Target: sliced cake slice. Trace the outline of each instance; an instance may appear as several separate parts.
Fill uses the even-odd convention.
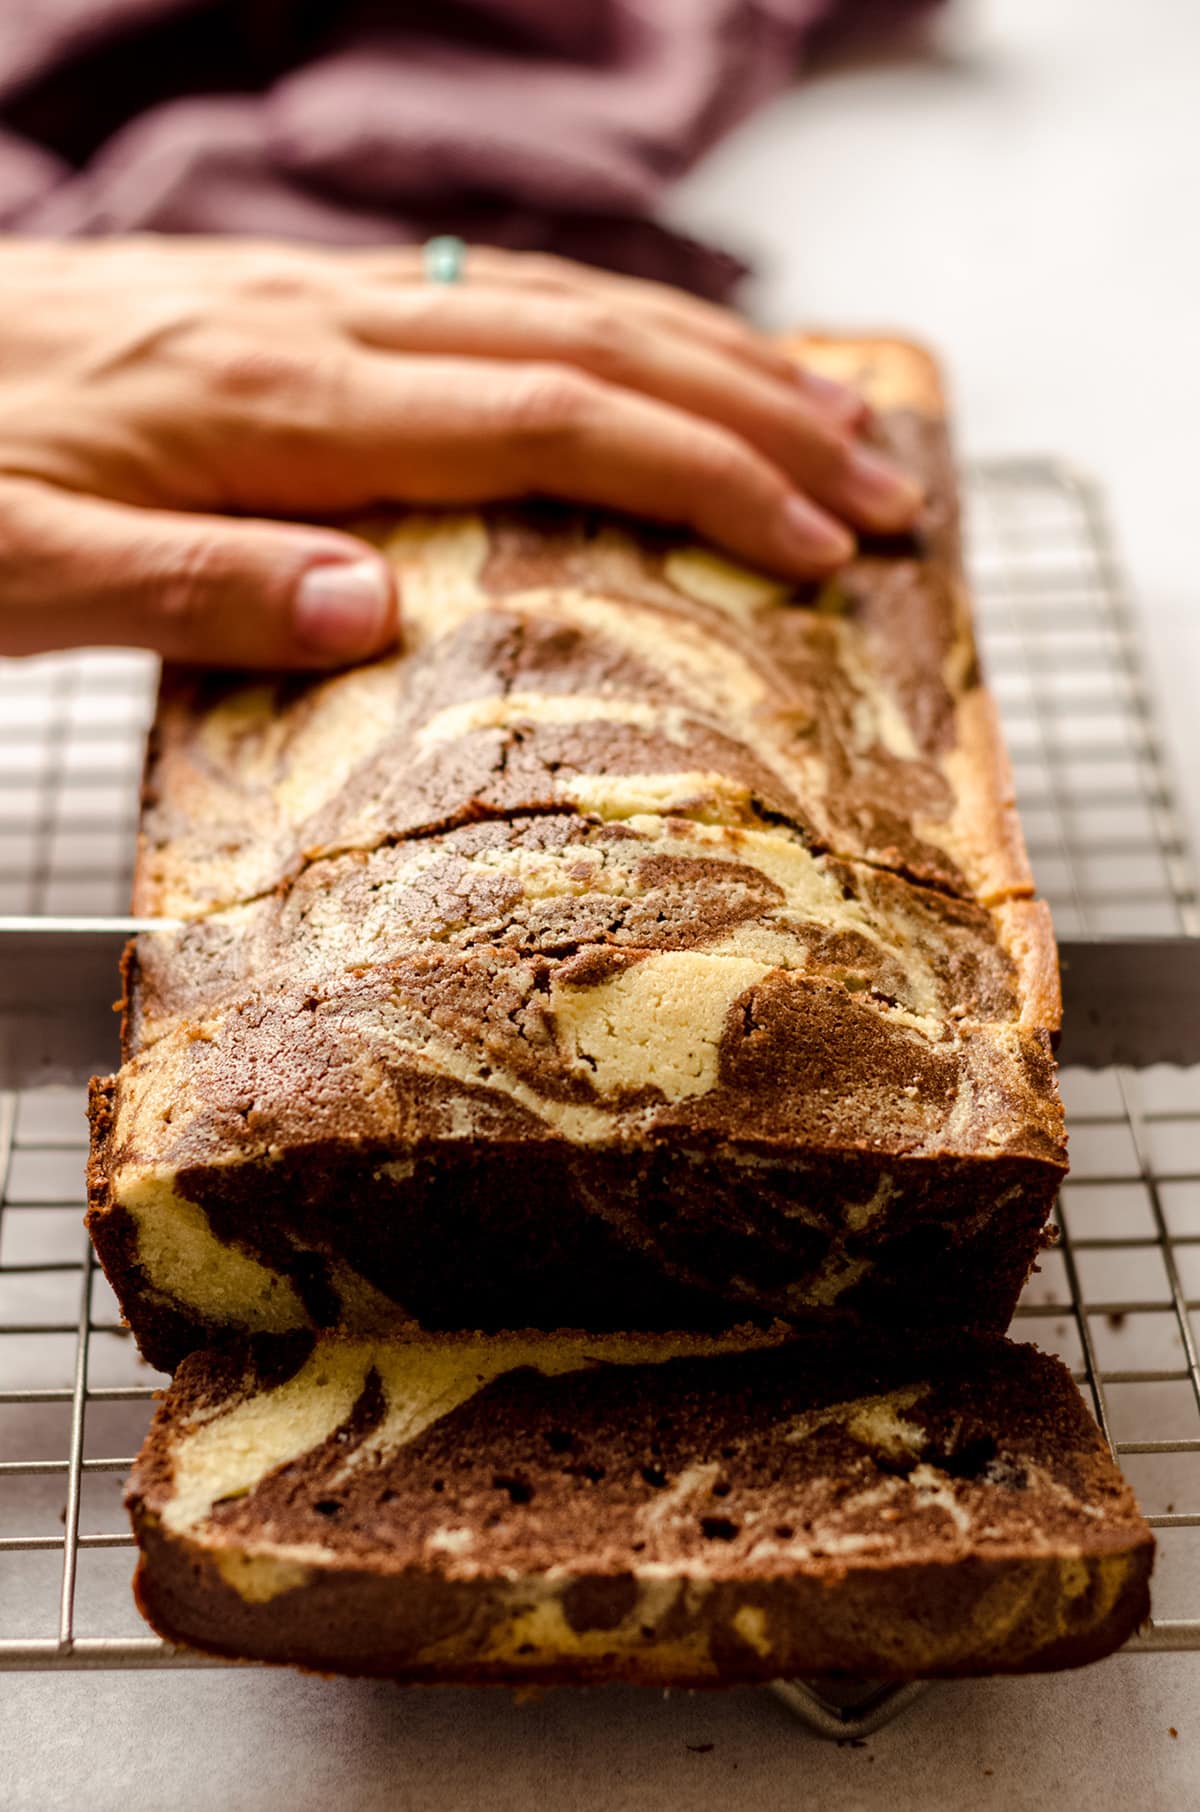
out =
[[[317,986],[257,996],[161,1037],[93,1093],[90,1232],[144,1354],[162,1369],[224,1334],[340,1326],[374,1333],[406,1319],[444,1329],[566,1324],[601,1329],[729,1326],[748,1317],[914,1329],[1005,1328],[1039,1246],[1066,1160],[1047,1035],[1013,1021],[981,1025],[939,1019],[932,1034],[861,987],[745,955],[592,947],[560,961],[501,946],[478,949],[424,948]]]
[[[1059,1668],[1094,1660],[1120,1645],[1147,1614],[1153,1539],[1064,1366],[1032,1347],[982,1339],[935,1350],[836,1347],[770,1330],[722,1336],[541,1334],[275,1341],[191,1355],[165,1397],[135,1468],[127,1498],[140,1551],[136,1590],[144,1615],[168,1639],[221,1654],[414,1681],[721,1683],[815,1674],[887,1679]]]

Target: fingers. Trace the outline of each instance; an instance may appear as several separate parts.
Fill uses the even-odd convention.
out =
[[[627,277],[546,254],[512,253],[484,247],[472,247],[467,256],[467,281],[504,284],[515,283],[528,290],[554,296],[598,296],[625,310],[634,310],[676,332],[687,334],[783,381],[791,380],[794,363],[775,345],[734,312],[662,283]]]
[[[864,429],[872,420],[872,412],[865,398],[850,386],[798,364],[794,368],[794,380],[812,405],[845,431],[856,433]]]
[[[812,406],[846,431],[859,431],[871,417],[869,407],[853,387],[808,370],[732,310],[698,299],[663,283],[625,277],[548,254],[519,253],[475,245],[467,251],[464,287],[474,291],[512,290],[551,298],[608,303],[619,318],[659,328],[688,343],[698,343],[789,388],[797,387]],[[385,251],[334,253],[393,289],[427,289],[422,248],[411,246]]]
[[[689,526],[703,539],[712,539],[749,561],[802,577],[823,573],[848,558],[854,549],[851,535],[791,486],[783,472],[733,433],[648,398],[571,375],[564,392],[560,374],[550,367],[542,388],[518,392],[515,411],[517,443],[526,489],[557,494]]]
[[[288,241],[254,240],[236,244],[233,268],[238,277],[259,277],[265,290],[285,285],[289,275],[335,290],[366,284],[387,290],[417,290],[444,298],[450,290],[518,290],[523,294],[608,302],[615,310],[702,342],[785,383],[799,387],[810,400],[843,421],[861,417],[866,407],[851,387],[805,370],[791,356],[734,311],[699,299],[664,283],[627,277],[553,255],[471,245],[468,249],[462,286],[428,285],[423,248],[418,244],[385,248],[313,247]],[[104,242],[113,255],[135,254],[144,249],[160,257],[165,249],[177,259],[218,258],[228,268],[232,251],[229,240],[193,235],[177,241],[154,236]]]
[[[0,532],[6,553],[0,573],[0,652],[19,655],[80,644],[148,647],[171,660],[237,667],[324,668],[378,653],[393,641],[396,627],[394,584],[386,562],[351,536],[281,524],[175,514],[98,501],[30,481],[7,481],[0,485]]]
[[[609,384],[653,398],[734,433],[775,464],[807,492],[860,527],[888,532],[907,526],[920,504],[919,488],[886,461],[855,444],[840,389],[812,374],[784,383],[690,335],[661,329],[594,297],[568,293],[557,296],[513,289],[463,287],[437,290],[415,287],[383,294],[352,293],[345,302],[344,325],[359,341],[385,350],[557,363],[590,373]],[[845,425],[830,414],[836,406],[847,416]]]
[[[293,435],[286,435],[276,450],[255,449],[252,471],[327,497],[336,485],[343,508],[387,500],[468,503],[542,493],[682,524],[753,562],[796,576],[821,574],[848,557],[854,544],[846,530],[798,492],[782,470],[729,430],[563,365],[440,358],[397,360],[365,353],[349,364],[339,380],[338,444],[332,444],[327,421],[309,437],[307,460]]]
[[[701,343],[788,386],[798,382],[796,362],[734,311],[709,303],[662,283],[626,277],[548,254],[513,252],[485,246],[471,246],[466,255],[464,289],[513,289],[528,295],[607,302],[625,316]],[[383,252],[371,250],[346,254],[356,268],[385,286],[426,286],[422,252],[417,246]],[[850,388],[818,378],[817,389],[838,413],[851,413],[856,400]],[[447,286],[440,286],[435,293],[444,297]]]

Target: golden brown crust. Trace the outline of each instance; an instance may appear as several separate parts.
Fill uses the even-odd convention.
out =
[[[970,854],[975,896],[985,904],[1032,894],[1034,886],[1016,806],[1010,763],[995,702],[979,677],[970,601],[960,575],[956,575],[955,589],[958,643],[949,658],[959,679],[953,780],[956,799],[955,829]],[[783,344],[814,370],[859,388],[874,409],[910,411],[932,423],[943,424],[948,416],[940,365],[926,348],[905,339],[884,335],[849,338],[808,334],[788,338]]]
[[[961,847],[968,850],[977,879],[976,896],[985,904],[1032,895],[1034,885],[1016,805],[1011,769],[995,699],[980,681],[960,698],[957,711],[957,747],[948,758],[956,801],[955,824]]]
[[[1057,946],[1049,906],[1041,900],[1014,900],[1000,903],[993,910],[999,929],[1000,940],[1011,956],[1017,969],[1021,1001],[1020,1025],[1025,1029],[1046,1031],[1056,1041],[1062,1027],[1062,988]]]
[[[874,410],[914,410],[931,418],[941,419],[947,411],[940,365],[929,349],[905,336],[882,334],[850,336],[809,332],[785,336],[783,343],[786,350],[815,371],[860,390]]]

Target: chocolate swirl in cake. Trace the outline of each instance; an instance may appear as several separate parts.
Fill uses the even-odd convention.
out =
[[[95,1091],[91,1224],[99,1253],[146,1355],[165,1365],[211,1335],[334,1325],[716,1327],[744,1318],[1002,1328],[1038,1249],[1065,1157],[1050,1047],[1059,1014],[1053,937],[1029,876],[992,705],[975,657],[936,382],[923,354],[884,342],[814,349],[828,363],[858,362],[888,438],[919,465],[931,498],[915,542],[869,550],[831,584],[798,592],[670,535],[546,507],[366,524],[396,564],[406,640],[389,658],[327,679],[166,674],[152,742],[134,907],[180,923],[137,940],[128,958],[124,1069]]]

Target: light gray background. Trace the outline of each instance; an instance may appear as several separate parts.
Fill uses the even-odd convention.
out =
[[[746,298],[771,325],[895,326],[934,345],[949,367],[960,448],[967,454],[1044,452],[1065,455],[1103,479],[1143,612],[1149,653],[1196,845],[1200,847],[1200,608],[1198,423],[1200,419],[1200,6],[1186,0],[956,0],[939,35],[941,57],[847,68],[782,98],[709,159],[679,196],[676,213],[688,226],[742,248],[760,271]]]
[[[891,325],[915,331],[945,353],[956,393],[961,446],[969,453],[1052,451],[1072,458],[1103,478],[1138,599],[1176,771],[1199,844],[1196,433],[1200,410],[1200,250],[1195,193],[1200,164],[1200,5],[1184,0],[966,0],[941,59],[849,69],[777,103],[717,154],[678,197],[678,218],[756,257],[758,310],[775,324]],[[847,1808],[1162,1809],[1200,1804],[1200,1657],[1119,1657],[1080,1676],[942,1686],[861,1749],[816,1743],[765,1693],[670,1697],[622,1691],[553,1694],[519,1707],[502,1691],[421,1693],[252,1672],[7,1676],[0,1687],[0,1804],[7,1808],[199,1809],[436,1807],[442,1812],[529,1808]]]

